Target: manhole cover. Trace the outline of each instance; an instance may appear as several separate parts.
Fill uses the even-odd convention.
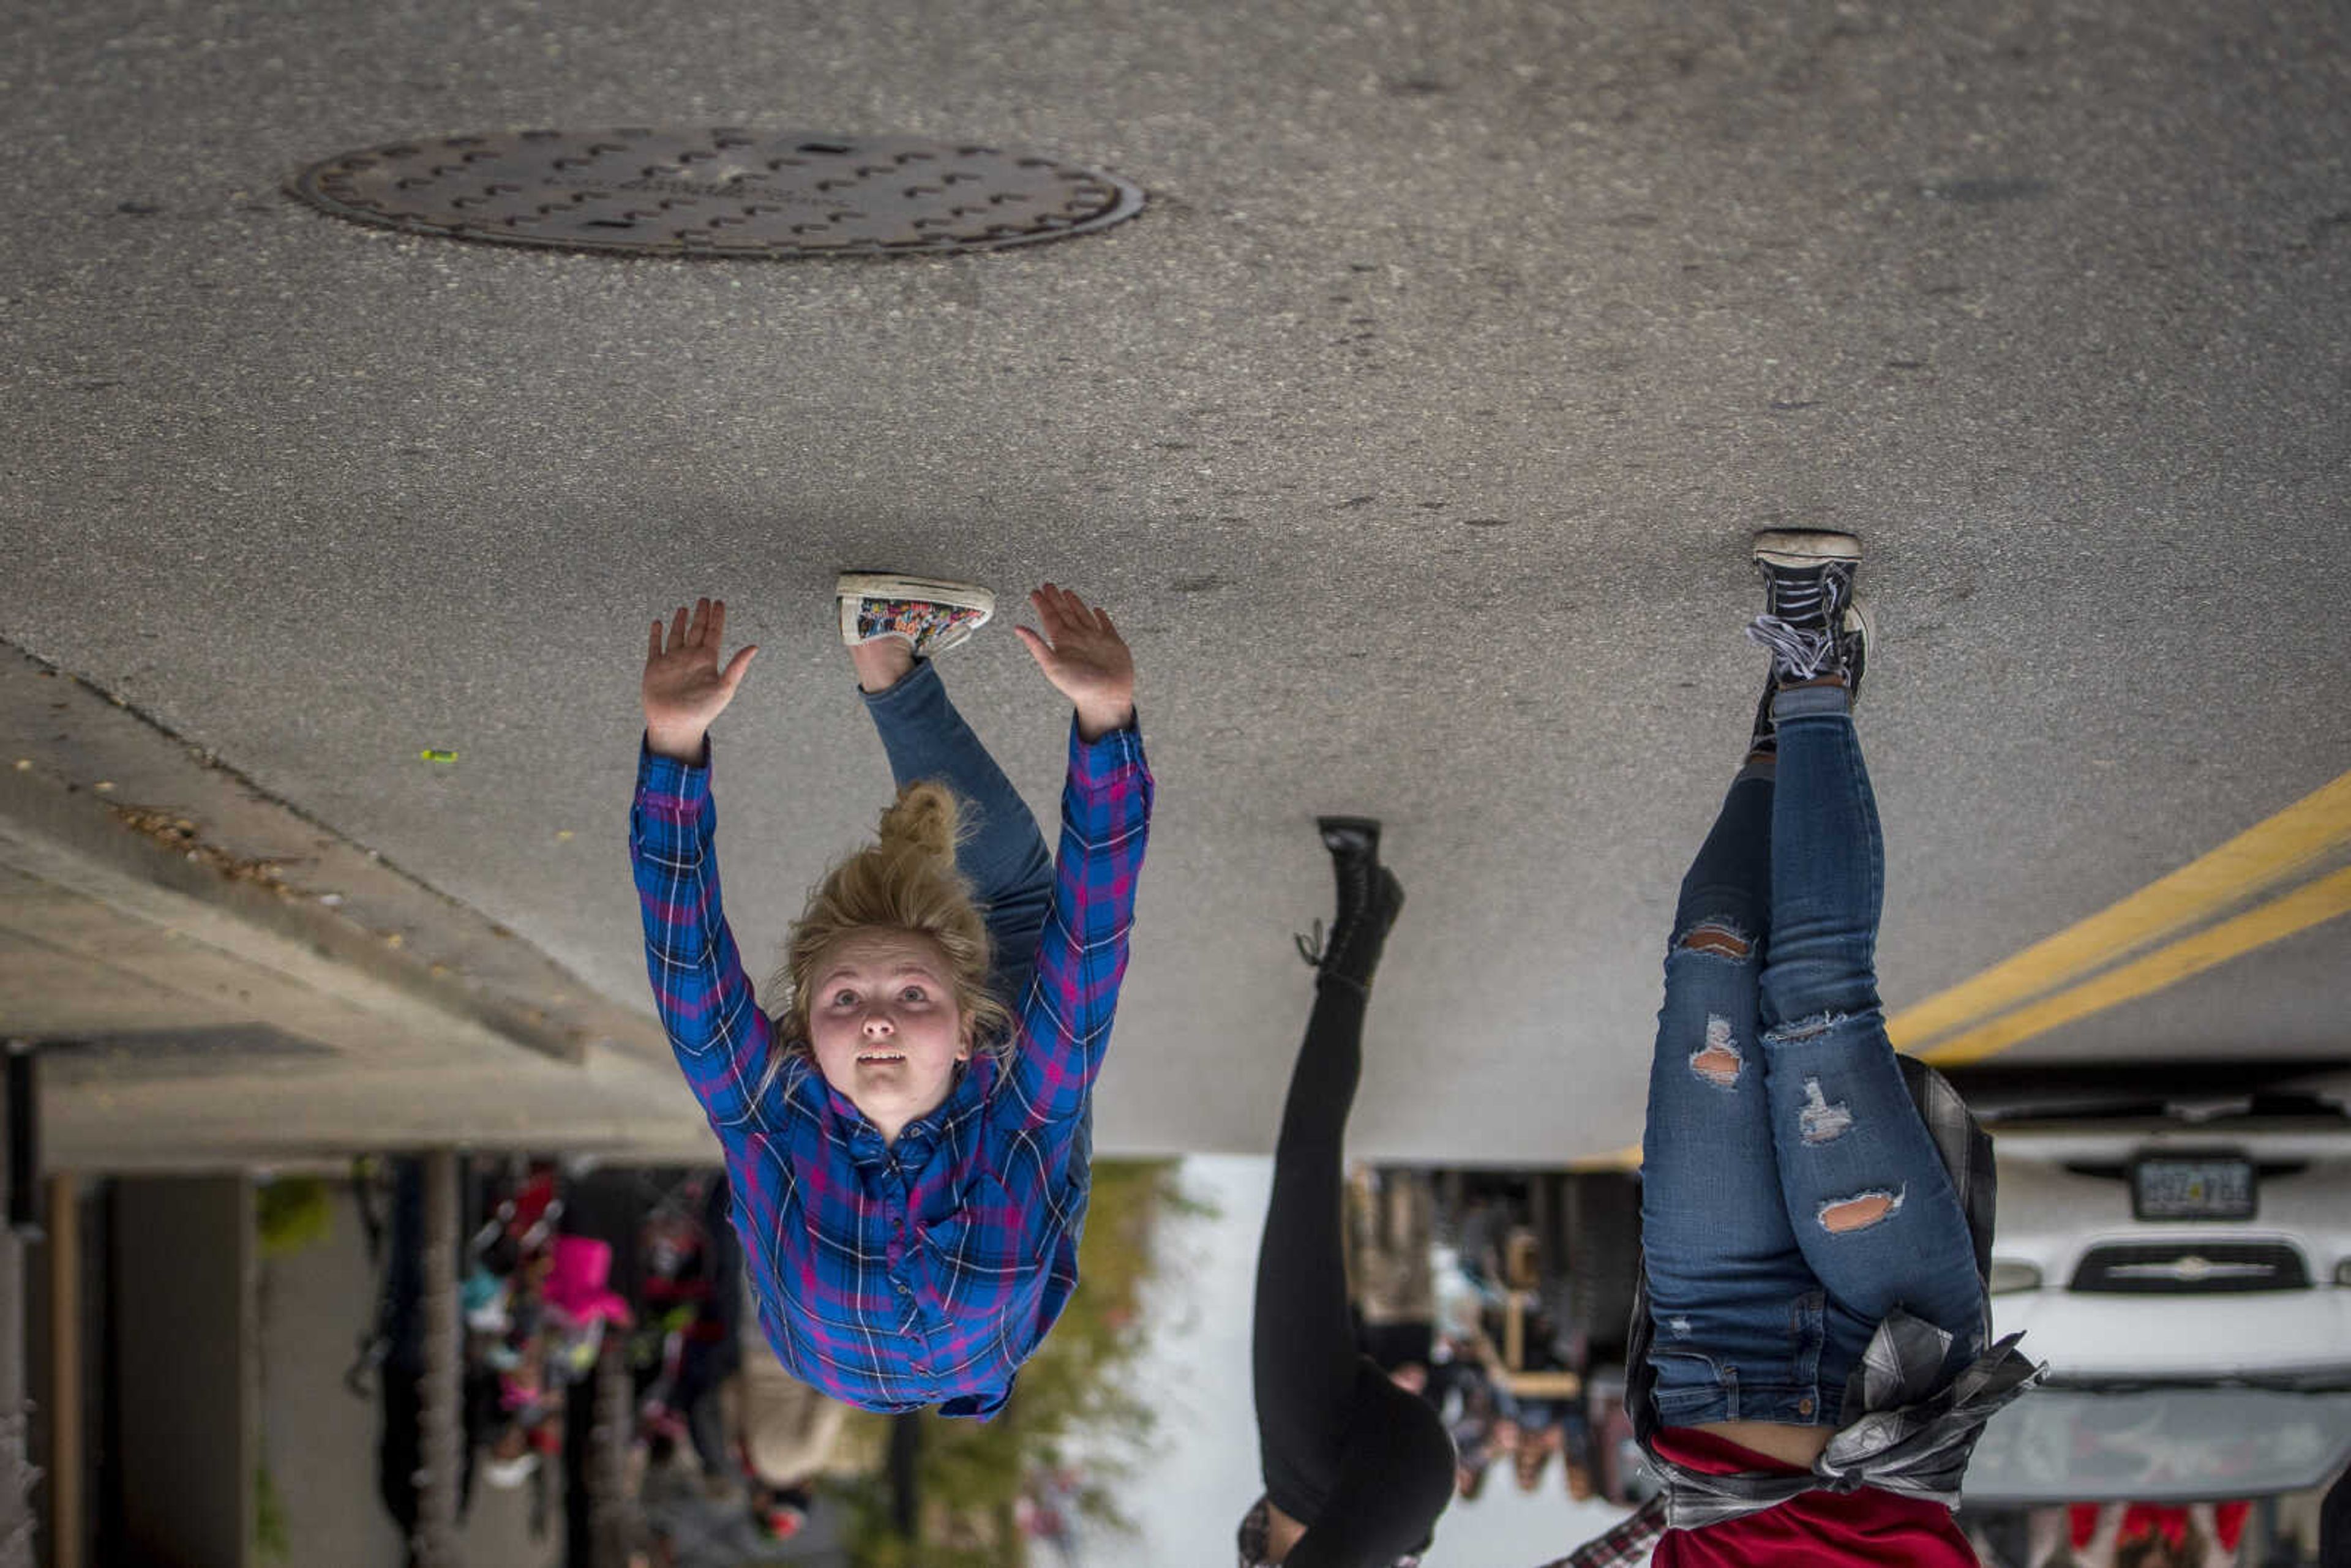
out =
[[[590,132],[539,131],[404,141],[342,155],[306,168],[289,185],[296,195],[340,217],[410,231],[518,245],[681,256],[936,254],[1027,244],[1104,227],[1141,210],[1142,191],[1119,178],[1045,158],[979,145],[907,138],[631,128]]]

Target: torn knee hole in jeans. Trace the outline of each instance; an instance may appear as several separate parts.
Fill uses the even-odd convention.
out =
[[[1743,1066],[1743,1057],[1735,1040],[1729,1019],[1720,1015],[1709,1015],[1706,1026],[1705,1043],[1689,1059],[1690,1067],[1697,1075],[1718,1087],[1729,1088],[1736,1084]]]
[[[1797,1043],[1813,1039],[1824,1034],[1845,1020],[1848,1014],[1823,1013],[1770,1030],[1763,1036],[1768,1045],[1781,1045]]]
[[[1743,959],[1750,955],[1752,948],[1751,941],[1726,924],[1708,921],[1696,925],[1682,937],[1679,946],[1686,950],[1707,953],[1735,959]]]
[[[1905,1191],[1898,1189],[1868,1191],[1822,1204],[1816,1217],[1823,1228],[1833,1233],[1855,1231],[1877,1224],[1899,1211],[1904,1202]]]
[[[1804,1082],[1806,1102],[1800,1109],[1800,1132],[1802,1141],[1809,1145],[1825,1144],[1835,1140],[1853,1128],[1854,1117],[1844,1103],[1828,1103],[1818,1077],[1807,1077]]]

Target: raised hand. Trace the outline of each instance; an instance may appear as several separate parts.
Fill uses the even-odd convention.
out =
[[[1081,736],[1090,741],[1128,724],[1134,716],[1134,672],[1131,653],[1105,611],[1087,606],[1076,594],[1048,582],[1029,595],[1038,615],[1042,632],[1020,626],[1014,629],[1049,681],[1075,705]]]
[[[689,761],[700,760],[705,730],[732,700],[757,650],[756,644],[744,646],[722,670],[718,663],[726,619],[724,600],[700,599],[691,611],[680,606],[665,638],[662,621],[653,621],[641,690],[649,746],[655,753]]]

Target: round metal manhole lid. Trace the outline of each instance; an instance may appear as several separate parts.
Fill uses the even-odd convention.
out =
[[[411,232],[545,247],[675,256],[773,257],[954,253],[1039,242],[1105,227],[1142,210],[1143,192],[1120,178],[1046,158],[979,145],[904,137],[856,137],[802,132],[627,128],[596,131],[533,131],[403,141],[341,155],[307,167],[288,185],[295,195],[338,216]]]

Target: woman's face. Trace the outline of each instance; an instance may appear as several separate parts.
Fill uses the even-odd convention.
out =
[[[836,941],[815,966],[809,1012],[810,1043],[823,1076],[872,1122],[887,1142],[905,1124],[945,1102],[956,1063],[970,1054],[945,955],[933,939],[912,932],[872,929],[854,931]]]

